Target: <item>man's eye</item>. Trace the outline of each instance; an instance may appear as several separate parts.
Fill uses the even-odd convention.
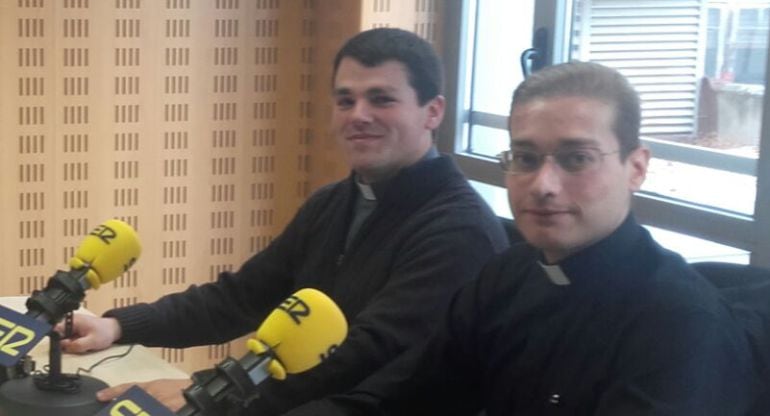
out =
[[[597,160],[597,156],[593,152],[586,150],[576,150],[574,151],[570,151],[565,153],[560,156],[561,162],[565,169],[572,171],[581,170],[594,165]]]
[[[375,105],[386,105],[395,101],[392,97],[386,96],[375,96],[371,98],[371,102]]]
[[[354,104],[354,100],[350,98],[346,97],[341,97],[336,99],[336,106],[339,108],[351,108]]]
[[[519,168],[524,169],[530,169],[537,168],[540,159],[538,155],[533,152],[519,151],[513,151],[511,157],[511,161],[513,165]]]

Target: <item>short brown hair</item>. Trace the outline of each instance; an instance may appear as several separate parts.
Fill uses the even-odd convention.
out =
[[[374,67],[392,59],[404,65],[407,71],[410,85],[416,92],[418,101],[421,106],[442,93],[443,73],[440,59],[431,45],[426,40],[411,32],[395,28],[377,28],[361,32],[349,39],[336,54],[333,65],[333,78],[335,77],[341,61],[344,57],[350,57],[366,67]]]
[[[640,99],[637,93],[625,77],[616,70],[597,63],[574,61],[547,67],[535,72],[517,87],[512,98],[511,111],[517,106],[539,99],[571,96],[595,99],[611,106],[615,113],[613,131],[618,139],[620,147],[620,156],[623,161],[634,150],[640,146],[639,134],[641,119]]]

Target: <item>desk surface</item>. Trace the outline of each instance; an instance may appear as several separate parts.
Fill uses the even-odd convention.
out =
[[[189,375],[173,366],[155,355],[143,346],[135,345],[131,352],[126,356],[121,358],[108,360],[94,368],[91,373],[83,373],[102,380],[110,385],[132,382],[140,382],[163,378],[189,378]],[[64,373],[75,373],[79,367],[86,369],[106,357],[121,354],[128,350],[129,345],[117,345],[105,350],[81,355],[63,354],[62,367]],[[48,363],[49,344],[47,336],[43,341],[34,348],[30,354],[36,362],[36,368],[40,369]],[[0,297],[0,304],[23,313],[26,312],[25,304],[27,297],[19,296]],[[90,313],[81,308],[78,313]]]

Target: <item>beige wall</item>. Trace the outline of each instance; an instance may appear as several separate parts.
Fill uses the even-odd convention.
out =
[[[25,295],[42,286],[55,269],[62,269],[83,236],[96,224],[113,217],[124,219],[136,228],[144,245],[141,259],[127,275],[87,295],[87,307],[98,313],[113,307],[154,300],[160,295],[214,279],[219,271],[235,268],[279,232],[308,194],[319,186],[347,175],[347,168],[326,128],[331,109],[328,97],[331,57],[344,39],[362,29],[379,26],[399,26],[436,41],[439,0],[0,0],[0,211],[0,295]],[[183,350],[159,349],[159,354],[187,371],[212,365],[229,354],[238,355],[244,350],[241,341],[224,345]]]

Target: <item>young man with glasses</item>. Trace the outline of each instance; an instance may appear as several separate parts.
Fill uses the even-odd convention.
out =
[[[528,78],[514,93],[510,118],[511,149],[501,156],[511,206],[518,228],[527,241],[498,256],[482,270],[481,277],[456,293],[443,323],[429,342],[408,352],[348,394],[306,406],[290,415],[428,415],[475,415],[484,408],[487,415],[629,415],[724,416],[751,414],[757,383],[747,339],[716,289],[687,265],[680,256],[659,246],[630,213],[632,193],[640,189],[648,168],[649,151],[639,143],[640,107],[636,92],[618,72],[598,64],[574,62],[546,68]],[[768,409],[754,409],[757,416]]]

